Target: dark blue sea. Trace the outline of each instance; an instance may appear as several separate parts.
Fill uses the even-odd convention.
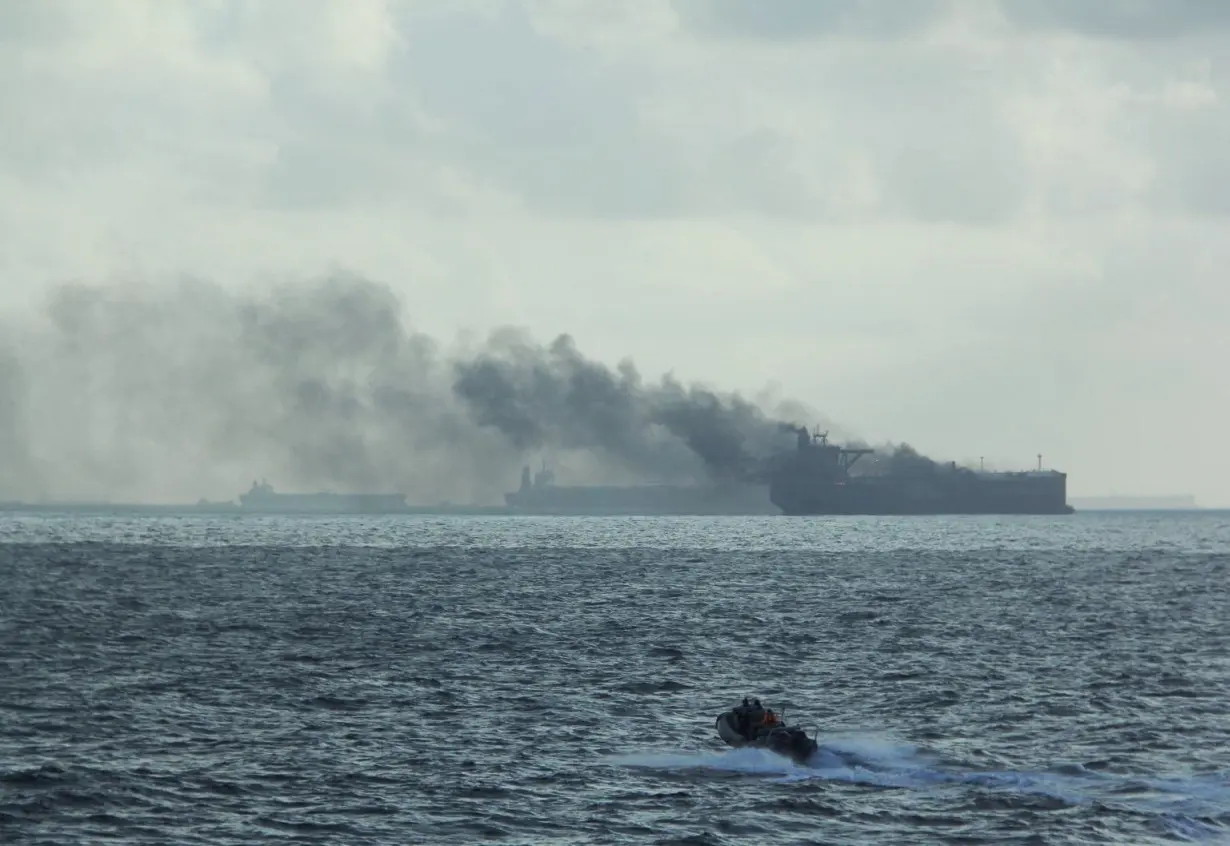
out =
[[[723,518],[715,519],[126,517],[0,514],[0,844],[725,844],[1230,843],[1230,513],[995,518]],[[713,718],[748,694],[817,729],[822,749],[808,765],[721,744]]]

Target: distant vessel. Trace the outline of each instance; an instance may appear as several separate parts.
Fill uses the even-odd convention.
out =
[[[297,494],[278,493],[266,482],[262,481],[238,497],[238,501],[212,501],[203,498],[192,504],[168,504],[89,502],[0,502],[0,511],[81,513],[180,514],[312,514],[353,515],[402,514],[411,515],[462,515],[469,516],[506,514],[508,509],[504,506],[461,505],[444,502],[432,505],[409,505],[402,494],[340,494],[328,492]]]
[[[625,515],[629,516],[688,515],[741,515],[776,514],[779,510],[770,502],[767,485],[747,483],[727,485],[670,485],[664,484],[625,486],[560,486],[555,484],[554,474],[545,468],[531,477],[530,467],[523,467],[519,491],[504,494],[509,513],[540,515]]]
[[[771,501],[787,515],[826,515],[849,514],[880,515],[935,514],[1071,514],[1075,510],[1066,502],[1066,473],[1041,469],[1024,472],[989,472],[959,467],[954,463],[938,464],[919,457],[908,460],[880,475],[852,475],[850,469],[861,456],[874,453],[874,449],[847,449],[828,443],[827,434],[799,428],[797,450],[778,456],[768,469]]]
[[[254,482],[249,490],[239,496],[240,509],[248,512],[275,513],[371,514],[406,513],[410,511],[403,494],[383,493],[346,494],[329,492],[301,493],[277,493],[267,481]]]

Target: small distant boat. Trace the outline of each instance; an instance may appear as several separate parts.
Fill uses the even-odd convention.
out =
[[[751,701],[744,697],[742,704],[719,715],[714,722],[719,736],[730,746],[736,748],[762,748],[802,764],[813,756],[818,749],[817,739],[808,736],[804,729],[786,724],[783,717],[769,708],[763,707],[758,698]]]

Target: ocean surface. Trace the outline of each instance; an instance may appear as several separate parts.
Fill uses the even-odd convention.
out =
[[[1230,843],[1230,513],[994,518],[307,518],[231,516],[135,517],[0,514],[0,843],[6,844],[627,844]],[[714,716],[748,694],[785,709],[787,720],[815,726],[822,750],[806,765],[721,744]]]

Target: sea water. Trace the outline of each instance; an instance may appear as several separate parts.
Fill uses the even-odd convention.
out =
[[[1230,843],[1230,514],[1079,514],[1066,517],[773,518],[353,518],[0,515],[0,843],[621,844]],[[750,694],[817,732],[822,748],[802,766],[760,750],[728,750],[716,736],[713,718]]]

